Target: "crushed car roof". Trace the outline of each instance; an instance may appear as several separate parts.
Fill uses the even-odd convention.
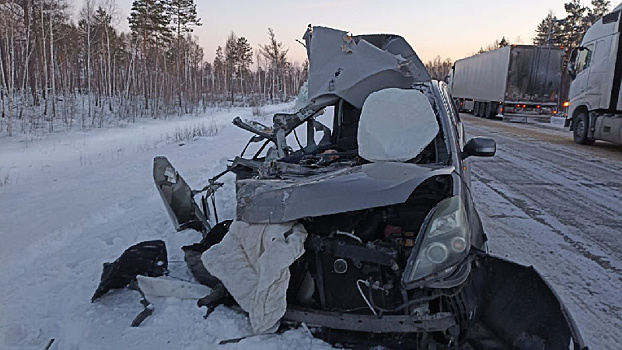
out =
[[[304,38],[307,43],[307,50],[309,58],[309,99],[313,106],[322,107],[333,103],[340,97],[357,108],[361,108],[367,96],[373,92],[387,88],[411,88],[414,83],[427,81],[431,78],[424,65],[410,45],[401,36],[389,34],[381,34],[352,36],[344,31],[323,27],[314,27],[306,32]]]

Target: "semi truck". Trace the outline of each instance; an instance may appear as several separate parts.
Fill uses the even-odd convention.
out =
[[[579,47],[572,51],[569,61],[568,72],[573,79],[570,85],[568,116],[574,140],[578,144],[592,144],[597,140],[607,141],[618,144],[622,144],[622,52],[621,19],[622,5],[618,5],[614,11],[600,19],[587,30]]]
[[[489,118],[497,116],[509,121],[520,121],[535,117],[548,117],[557,115],[561,109],[560,102],[560,90],[564,53],[561,47],[523,45],[511,45],[456,61],[448,78],[452,93],[460,111],[469,111],[477,116]]]

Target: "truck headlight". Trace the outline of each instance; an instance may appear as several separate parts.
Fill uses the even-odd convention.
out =
[[[441,201],[428,215],[416,240],[412,253],[408,260],[402,279],[405,285],[422,279],[426,277],[452,268],[468,255],[470,247],[470,234],[465,207],[458,195]]]

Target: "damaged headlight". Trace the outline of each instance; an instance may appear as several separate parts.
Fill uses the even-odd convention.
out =
[[[441,201],[429,215],[424,222],[423,229],[419,234],[403,275],[402,281],[404,285],[412,283],[431,275],[445,271],[449,274],[453,271],[454,267],[468,255],[470,246],[470,234],[465,207],[458,195]]]

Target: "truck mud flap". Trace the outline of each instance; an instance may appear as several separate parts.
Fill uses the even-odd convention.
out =
[[[211,227],[204,214],[194,200],[192,190],[171,164],[166,157],[156,157],[154,160],[153,175],[156,186],[164,203],[168,213],[177,231],[180,231],[189,228],[202,232],[207,232]]]
[[[587,349],[574,321],[556,293],[533,267],[524,266],[491,256],[485,256],[483,263],[487,271],[486,295],[478,310],[479,316],[479,322],[469,330],[470,343],[476,348],[489,349],[491,344],[496,349],[501,343],[511,349],[568,349],[583,350]]]

